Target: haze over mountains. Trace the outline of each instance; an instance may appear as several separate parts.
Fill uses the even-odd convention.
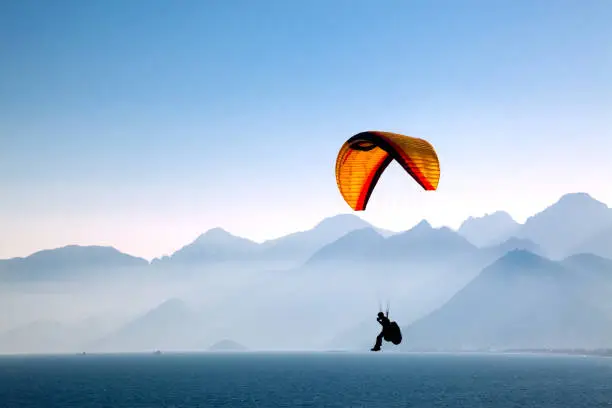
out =
[[[480,246],[492,245],[496,243],[501,243],[514,235],[520,228],[520,224],[513,219],[509,214],[503,211],[498,211],[491,214],[487,214],[481,217],[470,217],[461,224],[457,232],[475,245]]]
[[[406,341],[402,349],[425,349],[434,350],[457,349],[477,350],[486,349],[555,348],[559,349],[579,347],[590,348],[604,348],[610,346],[612,339],[612,318],[609,299],[612,294],[612,269],[608,267],[602,274],[588,274],[581,268],[587,263],[570,258],[564,262],[555,262],[526,251],[517,250],[510,252],[486,268],[481,273],[440,308],[407,328],[404,333]]]
[[[259,244],[247,239],[235,236],[219,227],[210,230],[201,235],[193,242],[180,249],[169,257],[159,261],[181,263],[255,261],[286,261],[290,263],[300,263],[305,261],[315,252],[324,246],[331,243],[352,231],[364,228],[372,228],[384,236],[392,235],[392,232],[372,227],[369,223],[356,216],[348,214],[344,214],[325,219],[310,230],[297,232]]]
[[[393,315],[405,333],[405,342],[397,350],[439,350],[559,347],[612,347],[612,260],[612,216],[612,209],[584,193],[563,195],[557,202],[519,224],[503,211],[466,220],[456,232],[448,227],[434,228],[425,220],[407,231],[393,233],[375,227],[350,213],[325,219],[313,228],[259,244],[214,227],[170,256],[148,262],[107,247],[72,246],[38,252],[28,257],[0,260],[1,307],[12,312],[0,321],[0,352],[150,351],[155,350],[204,350],[221,341],[225,344],[248,344],[250,349],[369,349],[379,329],[374,317],[379,302],[391,301]]]

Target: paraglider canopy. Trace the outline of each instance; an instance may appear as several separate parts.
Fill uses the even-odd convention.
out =
[[[380,177],[391,161],[396,160],[409,175],[425,190],[436,190],[439,182],[440,172],[438,157],[432,145],[426,140],[394,133],[378,131],[368,131],[357,134],[346,141],[341,148],[338,154],[336,164],[336,179],[338,187],[344,199],[354,211],[361,211],[365,210],[370,197]]]

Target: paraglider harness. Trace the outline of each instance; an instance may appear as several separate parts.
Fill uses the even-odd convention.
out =
[[[386,310],[385,315],[390,324],[386,327],[383,326],[383,338],[385,341],[393,343],[395,345],[399,345],[402,340],[402,336],[401,331],[398,325],[395,321],[389,321],[389,311],[390,307],[388,302]],[[379,304],[379,309],[382,314],[382,308]],[[376,319],[382,324],[381,320],[378,318]]]

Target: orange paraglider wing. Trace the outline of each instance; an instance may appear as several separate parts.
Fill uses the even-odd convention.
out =
[[[336,179],[338,187],[345,201],[356,211],[363,211],[366,207],[373,190],[382,174],[392,160],[396,160],[409,175],[425,190],[437,190],[440,174],[440,169],[437,155],[432,145],[425,140],[395,133],[376,131],[370,131],[357,134],[346,141],[339,151],[336,163]]]

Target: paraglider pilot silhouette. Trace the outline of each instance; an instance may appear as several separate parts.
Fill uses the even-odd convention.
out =
[[[380,351],[381,349],[383,339],[386,341],[391,342],[395,345],[399,345],[402,341],[402,337],[400,329],[396,322],[390,320],[388,316],[389,314],[389,307],[387,306],[386,316],[381,310],[378,314],[376,319],[381,326],[382,326],[382,330],[376,338],[376,342],[374,346],[370,351]]]

